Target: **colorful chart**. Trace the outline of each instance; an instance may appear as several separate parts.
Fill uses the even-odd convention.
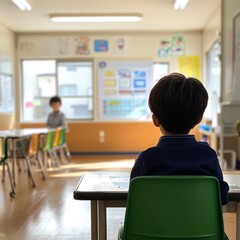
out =
[[[148,98],[149,92],[153,85],[152,68],[152,62],[131,62],[133,61],[125,62],[121,62],[115,61],[111,62],[107,62],[103,61],[106,63],[104,68],[99,66],[98,72],[99,82],[99,120],[120,120],[129,119],[136,120],[143,119],[147,120],[150,115],[147,102]]]

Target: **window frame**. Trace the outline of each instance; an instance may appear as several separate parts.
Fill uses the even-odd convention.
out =
[[[76,58],[70,58],[65,59],[53,58],[24,58],[20,59],[20,69],[21,75],[20,73],[21,78],[20,95],[20,102],[19,100],[20,108],[20,122],[23,123],[43,123],[43,120],[36,120],[28,121],[24,120],[24,100],[23,95],[24,97],[24,77],[23,62],[26,61],[54,61],[55,63],[55,71],[56,91],[56,95],[60,94],[59,93],[59,86],[58,67],[58,63],[73,62],[90,62],[92,66],[92,96],[84,96],[92,99],[92,103],[93,109],[91,118],[67,118],[67,120],[72,122],[77,121],[93,121],[95,117],[95,113],[94,96],[95,87],[94,74],[94,59],[92,58],[80,58],[82,59]],[[82,96],[59,96],[62,98],[73,98],[71,97],[78,98],[85,98]],[[37,96],[40,98],[45,99],[49,99],[49,97],[45,97]]]
[[[220,101],[222,92],[221,91],[222,88],[221,83],[221,70],[222,72],[221,65],[221,61],[220,57],[221,53],[221,42],[218,41],[220,40],[217,40],[213,42],[211,46],[208,50],[205,55],[206,59],[206,78],[205,85],[209,95],[208,105],[206,109],[204,114],[204,118],[212,122],[212,126],[215,127],[218,125],[218,115],[220,112]],[[214,57],[219,57],[219,66],[220,70],[218,78],[219,82],[218,83],[214,83],[213,72],[214,64]],[[219,54],[214,53],[214,48],[218,45]],[[213,107],[213,103],[217,104],[217,106]],[[218,88],[219,86],[219,89],[215,89]]]

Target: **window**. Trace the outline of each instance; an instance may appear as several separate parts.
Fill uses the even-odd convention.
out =
[[[221,72],[220,53],[221,49],[220,48],[220,43],[216,42],[207,53],[207,71],[206,88],[209,94],[209,99],[208,106],[205,112],[205,117],[210,120],[211,120],[213,126],[217,126],[217,115],[220,111],[219,102],[221,91]]]
[[[12,68],[12,64],[9,56],[5,55],[0,53],[0,112],[13,112],[14,110],[14,94]]]
[[[153,75],[154,83],[155,83],[161,78],[165,76],[169,73],[169,64],[167,63],[161,63],[157,62],[153,64]]]
[[[62,100],[62,105],[61,110],[64,112],[68,119],[93,119],[93,97],[92,92],[93,85],[92,66],[92,62],[88,61],[79,61],[63,62],[52,60],[22,60],[23,84],[23,108],[22,121],[27,122],[46,121],[47,115],[51,110],[49,106],[49,98],[55,95],[59,95]]]

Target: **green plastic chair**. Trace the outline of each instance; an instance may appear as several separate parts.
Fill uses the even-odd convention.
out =
[[[34,134],[31,136],[30,143],[27,155],[28,159],[29,157],[30,162],[33,161],[37,161],[38,165],[39,168],[42,176],[42,179],[45,180],[46,178],[43,164],[42,157],[40,153],[41,149],[40,137],[42,137],[38,134]]]
[[[66,141],[66,129],[64,128],[62,128],[60,132],[59,145],[61,151],[62,151],[61,153],[63,157],[64,155],[66,156],[68,161],[71,161],[71,155],[68,148]],[[62,157],[63,158],[65,159],[66,158]]]
[[[124,226],[119,234],[118,239],[127,240],[175,240],[179,239],[184,240],[224,240],[224,228],[221,201],[220,200],[219,184],[216,178],[208,176],[144,176],[135,178],[130,182]]]
[[[59,160],[55,151],[54,148],[53,143],[54,145],[55,130],[52,129],[48,131],[46,138],[45,146],[43,148],[43,152],[45,152],[49,155],[51,162],[52,166],[54,167],[58,167],[60,165]],[[46,157],[47,159],[48,161],[48,156]],[[47,163],[46,164],[47,166]]]
[[[48,131],[45,144],[43,148],[44,151],[51,151],[53,147],[54,135],[54,131],[50,130],[51,131]]]

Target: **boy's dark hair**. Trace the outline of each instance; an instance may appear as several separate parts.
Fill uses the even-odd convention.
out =
[[[52,97],[51,97],[49,101],[49,103],[50,107],[52,103],[54,103],[59,102],[61,105],[61,98],[58,96],[54,96]]]
[[[186,134],[197,124],[201,121],[204,112],[207,105],[208,99],[208,94],[202,83],[198,80],[192,77],[187,78],[183,75],[178,73],[173,73],[160,79],[150,92],[149,101],[149,105],[150,109],[157,119],[162,127],[169,133],[182,134]]]

